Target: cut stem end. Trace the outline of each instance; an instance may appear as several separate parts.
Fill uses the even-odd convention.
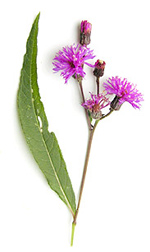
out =
[[[71,246],[73,246],[74,235],[75,229],[76,224],[74,222],[72,223],[72,227],[71,240]]]

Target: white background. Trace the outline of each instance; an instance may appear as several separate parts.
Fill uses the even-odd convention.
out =
[[[13,251],[17,252],[82,251],[88,250],[106,252],[150,252],[150,246],[150,142],[150,125],[149,114],[150,104],[149,100],[150,84],[149,74],[150,70],[149,1],[129,0],[124,1],[114,0],[73,1],[69,0],[59,1],[27,1],[6,1],[0,5],[0,60],[1,64],[0,103],[1,113],[0,136],[0,251],[5,252]],[[20,74],[26,41],[34,19],[40,10],[41,14],[39,25],[38,48],[38,81],[41,95],[49,123],[49,130],[54,131],[57,137],[66,162],[76,196],[78,195],[85,155],[88,133],[84,112],[81,106],[80,94],[77,83],[72,78],[66,86],[63,79],[57,74],[53,74],[52,67],[52,61],[56,52],[64,46],[78,42],[78,28],[81,21],[86,20],[92,23],[92,41],[90,47],[99,58],[106,61],[105,75],[102,81],[111,76],[125,77],[130,81],[137,84],[140,91],[144,96],[144,101],[140,110],[134,110],[130,104],[124,104],[119,112],[114,113],[98,125],[93,143],[78,221],[75,232],[74,247],[70,248],[70,239],[72,218],[65,205],[49,187],[30,152],[23,136],[17,114],[16,99]],[[88,97],[88,92],[96,89],[91,69],[86,68],[88,72],[84,82],[85,95]]]

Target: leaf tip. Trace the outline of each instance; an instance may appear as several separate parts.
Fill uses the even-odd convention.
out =
[[[39,20],[40,16],[40,12],[39,12],[36,17],[35,20],[37,23]]]

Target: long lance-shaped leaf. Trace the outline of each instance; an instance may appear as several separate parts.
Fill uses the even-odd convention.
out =
[[[48,123],[44,109],[43,104],[40,97],[39,90],[37,82],[37,67],[36,63],[37,53],[37,42],[38,28],[39,14],[38,14],[33,24],[29,37],[27,41],[26,50],[26,54],[24,55],[23,66],[21,72],[20,81],[17,100],[18,110],[20,120],[21,124],[26,140],[33,155],[35,159],[41,170],[45,176],[52,190],[54,190],[68,207],[74,217],[76,209],[75,198],[74,193],[68,173],[66,169],[66,165],[57,141],[56,137],[54,133],[49,133],[48,128]]]

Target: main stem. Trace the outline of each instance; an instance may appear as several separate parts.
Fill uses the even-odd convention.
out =
[[[83,173],[82,177],[80,190],[78,204],[76,212],[74,218],[72,225],[72,231],[71,242],[71,246],[73,245],[73,241],[74,231],[76,223],[79,210],[82,196],[84,186],[85,182],[85,180],[88,164],[90,153],[93,137],[95,129],[98,123],[98,121],[96,121],[94,126],[92,130],[89,131],[89,138],[88,143],[86,156],[85,161]]]
[[[113,111],[111,108],[110,111],[104,116],[99,120],[96,121],[93,128],[89,131],[89,138],[88,143],[86,156],[85,161],[83,173],[82,178],[80,190],[78,204],[76,212],[74,218],[73,222],[76,226],[76,221],[78,214],[81,201],[81,199],[83,191],[85,180],[88,164],[91,148],[93,137],[96,127],[99,121],[104,118],[110,115]]]
[[[73,223],[76,224],[76,222],[77,218],[80,205],[81,201],[82,194],[84,186],[86,174],[87,170],[88,164],[90,153],[92,142],[95,128],[93,128],[90,132],[89,137],[86,156],[84,167],[83,173],[82,177],[80,190],[78,204],[77,209],[75,214]]]

